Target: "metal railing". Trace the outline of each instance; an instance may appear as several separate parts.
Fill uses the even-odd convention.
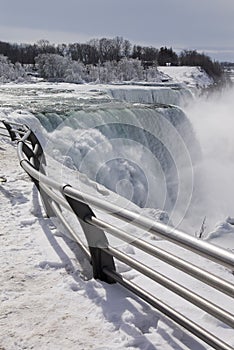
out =
[[[105,232],[176,268],[231,298],[233,303],[234,291],[234,284],[199,267],[181,258],[126,232],[118,227],[95,216],[92,208],[97,208],[107,215],[128,223],[180,246],[230,269],[234,272],[234,254],[231,252],[189,235],[172,227],[141,216],[136,213],[103,200],[87,193],[82,192],[66,184],[61,184],[47,176],[45,170],[46,160],[41,146],[35,134],[27,126],[3,121],[4,126],[0,130],[7,130],[12,140],[18,141],[18,157],[21,165],[31,178],[39,190],[47,215],[59,218],[72,239],[77,242],[91,262],[93,270],[93,277],[109,283],[119,283],[199,338],[217,350],[232,350],[232,347],[154,296],[139,286],[128,280],[116,271],[114,258],[128,265],[142,274],[188,301],[232,328],[234,328],[234,315],[224,309],[192,291],[185,286],[181,285],[110,245],[106,236]],[[81,241],[78,234],[70,225],[64,216],[62,208],[66,209],[75,214],[82,228],[86,238],[88,247]],[[8,135],[0,131],[0,135]]]

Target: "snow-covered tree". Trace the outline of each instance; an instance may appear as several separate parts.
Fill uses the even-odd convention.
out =
[[[66,70],[64,75],[64,79],[66,82],[75,83],[83,83],[87,80],[86,71],[84,64],[79,62],[71,61]]]
[[[63,80],[65,76],[65,73],[67,69],[71,64],[71,62],[70,58],[64,57],[57,54],[41,54],[36,57],[36,62],[38,69],[39,73],[43,78],[55,80]]]
[[[116,81],[116,62],[112,61],[108,61],[103,64],[103,65],[100,69],[100,76],[99,76],[101,84],[102,83],[108,83]]]
[[[118,62],[117,69],[117,79],[120,81],[130,81],[132,80],[139,81],[144,79],[143,68],[142,64],[141,66],[141,61],[137,59],[130,59],[124,58]]]
[[[15,65],[9,61],[9,60],[6,56],[2,55],[0,55],[0,82],[7,82],[20,80],[25,79],[27,79],[26,71],[25,70],[20,63],[16,63]]]
[[[150,67],[145,70],[145,80],[149,82],[161,82],[161,79],[162,77],[157,68],[158,67]]]
[[[57,54],[41,54],[36,59],[36,61],[39,73],[42,77],[46,79],[78,83],[90,82],[107,83],[116,82],[149,80],[150,81],[158,81],[158,72],[156,67],[150,67],[145,70],[140,60],[138,59],[130,59],[125,57],[118,61],[114,60],[102,63],[100,62],[96,65],[84,65],[83,62],[74,61],[69,57],[64,57]]]

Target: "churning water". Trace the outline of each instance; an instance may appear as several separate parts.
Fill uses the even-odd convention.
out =
[[[102,184],[108,189],[115,192],[133,202],[142,208],[157,208],[167,211],[172,222],[177,225],[183,220],[190,225],[191,233],[200,225],[204,217],[211,215],[205,208],[209,207],[207,201],[211,194],[207,194],[206,171],[203,161],[207,155],[202,146],[212,140],[215,124],[202,117],[200,108],[193,101],[193,108],[186,107],[189,119],[180,107],[191,95],[188,91],[177,87],[151,87],[95,86],[91,87],[57,84],[39,84],[6,89],[0,92],[3,107],[1,113],[4,118],[13,118],[31,126],[40,139],[47,154],[60,163],[57,180],[63,182],[64,169],[67,167],[86,174],[90,179]],[[211,122],[211,132],[206,130]],[[206,123],[202,129],[203,118]],[[203,135],[208,131],[207,138]],[[212,168],[207,164],[210,172]],[[228,147],[232,147],[232,142]]]

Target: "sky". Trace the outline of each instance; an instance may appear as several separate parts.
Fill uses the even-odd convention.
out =
[[[209,54],[212,58],[222,61],[226,60],[234,62],[234,0],[228,0],[39,0],[0,0],[0,41],[23,43],[34,43],[41,39],[45,39],[55,44],[59,43],[86,42],[94,38],[122,36],[133,44],[137,44],[157,47],[168,46],[177,51],[185,49],[195,49]]]

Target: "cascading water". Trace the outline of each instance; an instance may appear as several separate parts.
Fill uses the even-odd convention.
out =
[[[21,114],[14,112],[12,116],[32,127],[39,136],[47,154],[60,162],[65,166],[86,174],[91,179],[102,184],[107,188],[123,196],[141,207],[159,208],[168,212],[172,221],[176,226],[182,220],[191,202],[194,182],[193,175],[194,164],[199,160],[200,152],[191,124],[179,106],[168,105],[168,101],[176,105],[183,94],[181,91],[168,88],[150,87],[139,88],[126,86],[102,89],[91,89],[91,94],[86,92],[86,100],[82,97],[70,99],[71,106],[68,110],[66,98],[53,102],[51,107],[45,97],[46,103],[40,97],[33,105],[33,114],[24,113],[21,109]],[[64,166],[57,173],[59,182],[63,183]],[[122,99],[128,102],[117,102],[113,98]],[[43,127],[39,132],[38,119]],[[30,109],[26,102],[24,108]]]
[[[178,84],[172,84],[168,86],[135,86],[130,86],[126,87],[126,86],[121,87],[117,86],[113,86],[108,89],[108,93],[116,100],[128,102],[156,104],[175,105],[179,106],[184,105],[188,102],[188,100],[193,98],[192,92],[188,89],[183,88]]]
[[[85,173],[92,179],[104,185],[111,190],[118,192],[142,207],[162,208],[170,212],[178,198],[178,192],[185,183],[179,185],[182,175],[181,170],[192,166],[191,158],[195,161],[199,155],[191,144],[196,143],[191,126],[184,113],[178,107],[168,107],[160,108],[130,105],[123,107],[123,104],[115,106],[112,102],[111,106],[76,112],[67,115],[63,122],[50,135],[51,144],[46,147],[47,152],[57,157],[66,156],[66,164]]]

